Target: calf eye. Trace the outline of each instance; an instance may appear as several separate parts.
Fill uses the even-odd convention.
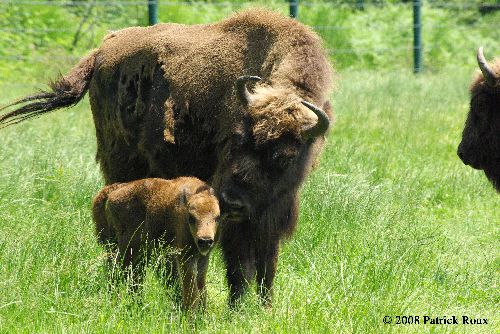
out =
[[[196,221],[194,217],[190,215],[189,214],[189,218],[188,221],[190,225],[195,225]]]

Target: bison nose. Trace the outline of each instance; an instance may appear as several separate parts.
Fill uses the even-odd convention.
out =
[[[223,191],[221,194],[221,209],[223,217],[227,221],[240,221],[245,219],[248,215],[248,208],[244,202],[240,197],[230,190],[228,191]]]
[[[465,163],[464,158],[464,153],[461,147],[462,146],[459,146],[457,152],[457,154],[461,160]]]
[[[465,165],[471,165],[471,160],[466,153],[462,143],[461,143],[458,148],[457,150],[457,154],[461,160]]]
[[[477,154],[471,154],[472,151],[467,152],[463,147],[464,146],[460,145],[457,150],[457,154],[464,164],[471,167],[475,169],[482,169],[482,161],[484,161],[484,157],[477,156]]]
[[[202,249],[207,249],[211,247],[213,245],[214,241],[212,238],[199,238],[197,242],[199,247]]]

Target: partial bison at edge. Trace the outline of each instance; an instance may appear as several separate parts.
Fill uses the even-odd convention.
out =
[[[280,240],[292,234],[297,222],[299,188],[315,163],[322,148],[332,117],[329,99],[332,71],[320,38],[308,28],[295,20],[266,10],[254,9],[236,14],[218,23],[201,25],[161,24],[150,27],[133,27],[114,32],[105,37],[101,46],[88,54],[65,76],[52,83],[50,91],[26,97],[13,103],[19,108],[0,117],[0,127],[16,123],[25,119],[78,103],[88,90],[97,136],[97,158],[107,184],[151,177],[170,179],[180,176],[194,176],[211,184],[220,200],[222,212],[226,220],[221,229],[221,245],[226,266],[232,306],[245,291],[249,283],[256,279],[259,294],[265,304],[270,304],[278,257]]]
[[[500,191],[500,59],[490,66],[485,59],[482,46],[478,51],[477,56],[479,67],[482,73],[474,81],[471,87],[471,97],[470,110],[465,125],[462,136],[462,140],[458,148],[457,154],[464,163],[476,169],[483,170],[486,175],[497,191]]]

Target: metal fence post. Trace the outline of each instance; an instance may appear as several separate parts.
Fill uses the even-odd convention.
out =
[[[158,0],[148,0],[148,13],[149,25],[154,25],[158,23]]]
[[[413,0],[413,31],[414,39],[413,43],[414,59],[414,73],[419,73],[423,70],[422,61],[422,33],[421,10],[421,0]]]
[[[295,18],[299,17],[298,16],[298,1],[300,0],[289,0],[290,6],[290,17]]]

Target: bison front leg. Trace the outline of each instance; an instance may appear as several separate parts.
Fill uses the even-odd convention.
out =
[[[266,245],[261,245],[261,247],[257,253],[256,270],[257,268],[257,291],[265,307],[270,307],[272,303],[274,277],[276,272],[279,249],[279,239],[269,241]]]
[[[245,222],[238,223],[228,222],[228,223],[222,234],[221,242],[224,259],[227,271],[226,276],[230,291],[229,302],[230,307],[235,307],[237,303],[248,288],[249,282],[254,279],[255,271],[255,257],[253,241],[251,238],[251,234],[245,226]]]

